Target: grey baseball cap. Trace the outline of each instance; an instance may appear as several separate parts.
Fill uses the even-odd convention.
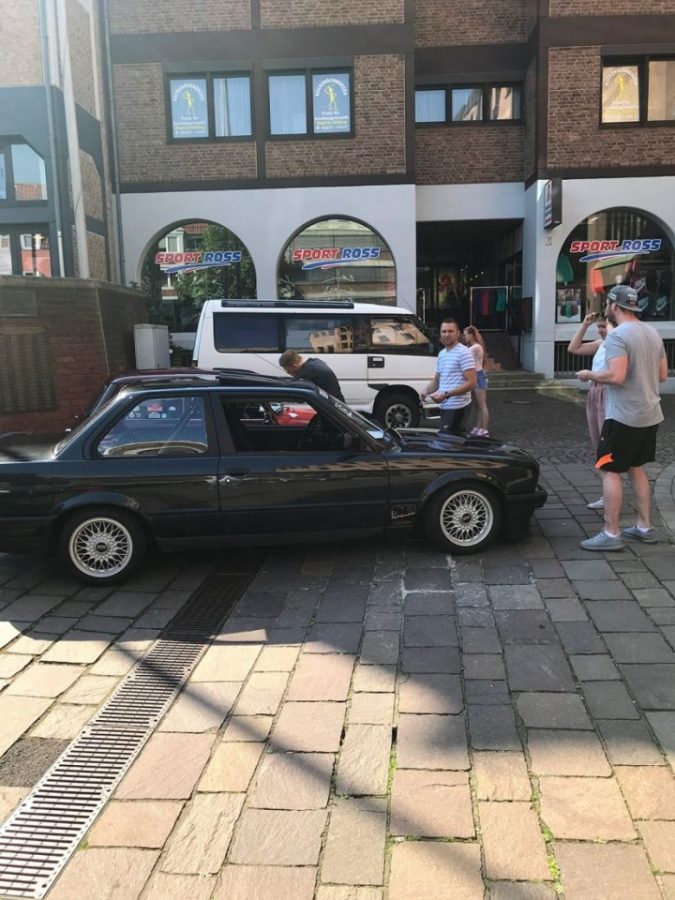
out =
[[[611,303],[615,304],[622,308],[635,313],[640,313],[641,311],[638,301],[637,291],[632,287],[625,285],[617,285],[610,290],[607,295],[607,300]]]

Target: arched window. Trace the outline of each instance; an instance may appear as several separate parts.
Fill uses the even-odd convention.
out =
[[[395,266],[389,246],[375,231],[363,223],[343,217],[331,217],[316,221],[300,230],[287,244],[280,260],[278,276],[278,293],[280,298],[303,300],[324,300],[347,299],[394,305],[396,301],[396,279]]]
[[[174,226],[163,233],[151,246],[144,261],[141,287],[149,298],[152,321],[168,324],[177,344],[187,349],[192,345],[203,300],[216,298],[247,299],[256,298],[256,281],[254,265],[247,248],[233,232],[221,225],[200,221],[193,221]],[[179,334],[188,337],[177,338]]]
[[[587,312],[602,310],[607,291],[617,283],[633,286],[637,292],[643,320],[670,320],[675,318],[675,298],[673,280],[675,257],[671,241],[659,225],[643,213],[627,208],[612,208],[594,214],[576,226],[565,242],[558,258],[556,284],[556,323],[580,322]]]

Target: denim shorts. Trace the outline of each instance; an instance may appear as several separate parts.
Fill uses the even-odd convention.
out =
[[[476,388],[482,390],[486,390],[488,386],[488,378],[485,370],[479,370],[477,373]]]

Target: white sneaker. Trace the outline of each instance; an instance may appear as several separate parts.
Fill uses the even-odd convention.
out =
[[[587,504],[587,508],[592,509],[604,509],[604,500],[605,499],[601,498],[597,500]]]

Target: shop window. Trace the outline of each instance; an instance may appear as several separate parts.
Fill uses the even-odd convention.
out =
[[[475,123],[522,120],[521,86],[514,84],[479,84],[477,85],[458,85],[427,87],[417,87],[415,97],[415,120],[417,124],[450,122],[455,123]]]
[[[675,318],[675,297],[673,283],[675,257],[672,244],[662,228],[650,218],[631,209],[615,208],[597,213],[578,225],[570,234],[558,258],[556,293],[556,322],[561,323],[580,323],[588,312],[598,312],[603,310],[607,292],[617,284],[630,285],[637,291],[642,320],[671,320]]]
[[[256,297],[255,269],[249,252],[237,235],[221,225],[200,221],[193,221],[176,226],[167,231],[152,244],[146,256],[142,271],[142,286],[149,299],[151,321],[168,324],[175,347],[174,360],[189,365],[196,330],[203,301],[212,298],[235,299],[251,299]]]
[[[286,245],[280,261],[278,275],[278,297],[291,300],[331,301],[340,299],[382,303],[394,305],[396,301],[396,281],[395,266],[389,246],[375,231],[364,224],[351,219],[333,217],[317,221],[299,231]]]
[[[352,133],[351,87],[351,73],[347,71],[320,71],[308,69],[303,71],[268,74],[269,130],[271,136],[298,135],[331,135]]]
[[[601,123],[610,125],[623,124],[644,125],[648,123],[663,123],[675,121],[675,59],[640,57],[629,59],[604,59],[602,70],[602,96]]]
[[[248,137],[252,136],[251,76],[245,73],[218,75],[207,74],[169,78],[168,84],[171,124],[170,137],[175,140],[224,139]]]
[[[48,199],[45,163],[41,156],[26,143],[0,140],[0,200],[13,204],[21,204],[29,202],[42,202]]]

